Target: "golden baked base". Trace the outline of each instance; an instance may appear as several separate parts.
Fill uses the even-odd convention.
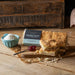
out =
[[[57,55],[59,51],[58,47],[56,50],[44,50],[41,48],[40,50],[36,51],[36,53],[44,55],[56,56],[57,56]]]

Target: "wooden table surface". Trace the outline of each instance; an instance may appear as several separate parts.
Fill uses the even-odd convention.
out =
[[[10,49],[6,47],[3,45],[1,39],[0,42],[0,75],[75,75],[75,56],[66,58],[64,58],[57,63],[53,63],[47,62],[37,63],[27,64],[23,62],[18,58],[15,56],[13,56],[13,54],[14,52]],[[71,28],[73,29],[44,29],[44,30],[59,31],[67,32],[69,36],[68,41],[69,39],[69,43],[71,46],[75,46],[75,28]],[[21,37],[24,30],[25,29],[4,29],[6,30],[2,29],[0,31],[0,38],[4,35],[2,34],[9,33],[16,34],[20,36]],[[20,38],[19,44],[21,43],[21,39]]]

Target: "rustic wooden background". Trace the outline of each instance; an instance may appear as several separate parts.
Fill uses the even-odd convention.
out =
[[[64,28],[64,0],[46,0],[48,1],[44,0],[40,0],[36,1],[37,0],[33,1],[35,0],[25,0],[23,1],[0,1],[0,28],[2,28],[7,27],[5,28],[14,27],[36,27],[34,26],[41,27],[43,26],[48,27],[55,27]],[[40,15],[44,14],[43,15],[43,16]],[[48,14],[50,15],[47,15]]]

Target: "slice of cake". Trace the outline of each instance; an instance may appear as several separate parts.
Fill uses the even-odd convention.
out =
[[[58,47],[66,47],[67,41],[67,34],[62,32],[54,32],[46,31],[42,31],[41,39],[40,40],[40,44],[43,50],[46,50],[50,48],[56,47],[60,46]]]
[[[62,48],[65,52],[66,48],[67,40],[67,34],[62,32],[53,32],[47,31],[43,31],[41,37],[40,43],[41,49],[39,51],[40,54],[48,55],[55,56],[59,53],[60,54],[64,53],[62,50],[61,52]]]

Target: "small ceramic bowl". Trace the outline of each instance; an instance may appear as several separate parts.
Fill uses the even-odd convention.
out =
[[[15,46],[18,45],[19,40],[19,36],[18,35],[14,35],[18,38],[17,39],[11,40],[5,40],[4,37],[5,37],[9,34],[4,34],[2,38],[1,39],[4,45],[10,48]]]

